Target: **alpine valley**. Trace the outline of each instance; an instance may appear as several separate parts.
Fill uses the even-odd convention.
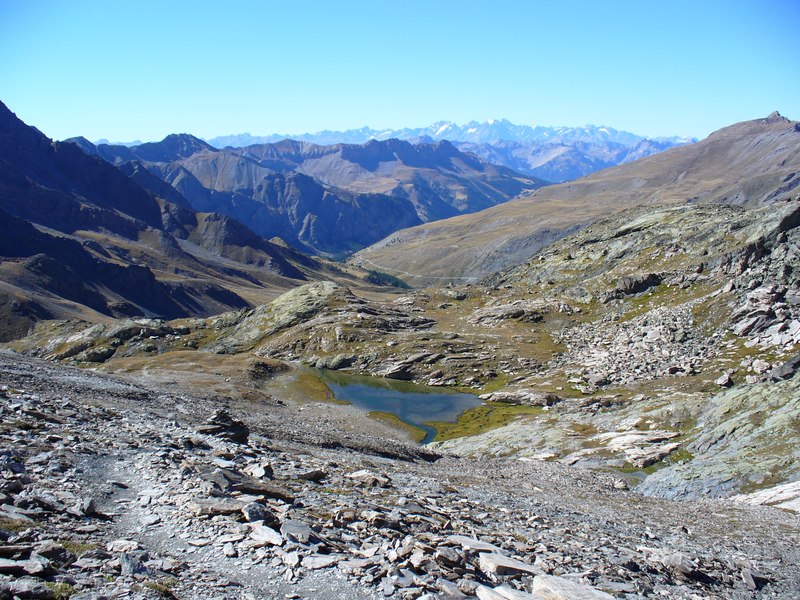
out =
[[[703,140],[648,139],[607,128],[559,129],[515,126],[505,121],[391,131],[324,132],[296,140],[235,136],[205,141],[185,133],[130,147],[74,139],[55,143],[0,104],[0,522],[0,599],[205,598],[433,599],[796,598],[800,585],[800,134],[800,123],[776,114],[726,127]],[[409,419],[404,411],[363,411],[339,396],[349,386],[387,391],[432,410],[451,389],[475,395],[456,420]]]

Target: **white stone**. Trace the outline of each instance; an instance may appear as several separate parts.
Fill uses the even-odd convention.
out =
[[[753,371],[758,374],[762,374],[770,369],[770,364],[766,361],[759,359],[753,360],[752,367]]]
[[[614,597],[609,594],[595,589],[589,586],[572,581],[563,577],[544,575],[539,575],[534,578],[532,590],[534,598],[538,600],[614,600]]]
[[[329,567],[338,563],[343,557],[340,555],[311,555],[303,558],[301,564],[305,568],[315,570]]]
[[[504,550],[493,544],[469,537],[460,535],[452,535],[447,538],[447,542],[460,546],[463,550],[467,551],[490,552],[498,554],[503,554]]]
[[[748,494],[744,494],[732,496],[731,500],[743,502],[750,504],[774,506],[780,508],[800,513],[800,481],[783,484]]]
[[[257,542],[260,542],[266,545],[279,546],[283,545],[284,539],[280,533],[268,527],[261,525],[255,525],[250,532],[250,538]]]
[[[479,584],[475,591],[476,596],[481,600],[535,600],[535,596],[515,589],[506,585],[502,585],[494,588],[490,588]]]

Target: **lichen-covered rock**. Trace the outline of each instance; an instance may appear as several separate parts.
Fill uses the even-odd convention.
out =
[[[515,303],[487,307],[474,311],[470,319],[471,322],[483,325],[496,325],[501,322],[511,320],[525,322],[536,322],[542,320],[541,307],[522,302],[513,302]]]
[[[790,481],[800,476],[800,456],[796,453],[797,425],[800,421],[800,377],[784,381],[736,387],[721,392],[710,400],[698,423],[697,434],[685,448],[695,457],[691,460],[662,469],[651,475],[637,488],[638,492],[648,495],[670,498],[726,497],[737,493],[753,491],[776,482]]]

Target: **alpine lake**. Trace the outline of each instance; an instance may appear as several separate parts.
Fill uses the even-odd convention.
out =
[[[426,386],[402,381],[347,374],[338,371],[316,370],[315,374],[330,390],[336,400],[349,403],[378,417],[388,416],[390,421],[395,418],[407,426],[422,432],[417,438],[422,445],[433,441],[437,434],[437,430],[431,423],[441,422],[454,423],[463,412],[483,403],[477,396],[444,388]]]

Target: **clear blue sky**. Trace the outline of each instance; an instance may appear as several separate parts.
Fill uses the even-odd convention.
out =
[[[487,0],[247,1],[0,0],[0,99],[24,120],[57,140],[77,135],[121,141],[158,139],[177,131],[205,137],[235,133],[302,133],[334,128],[426,126],[438,120],[469,121],[503,117],[520,124],[563,125],[606,125],[646,135],[688,135],[702,137],[721,126],[778,111],[800,120],[800,0],[584,1]]]

